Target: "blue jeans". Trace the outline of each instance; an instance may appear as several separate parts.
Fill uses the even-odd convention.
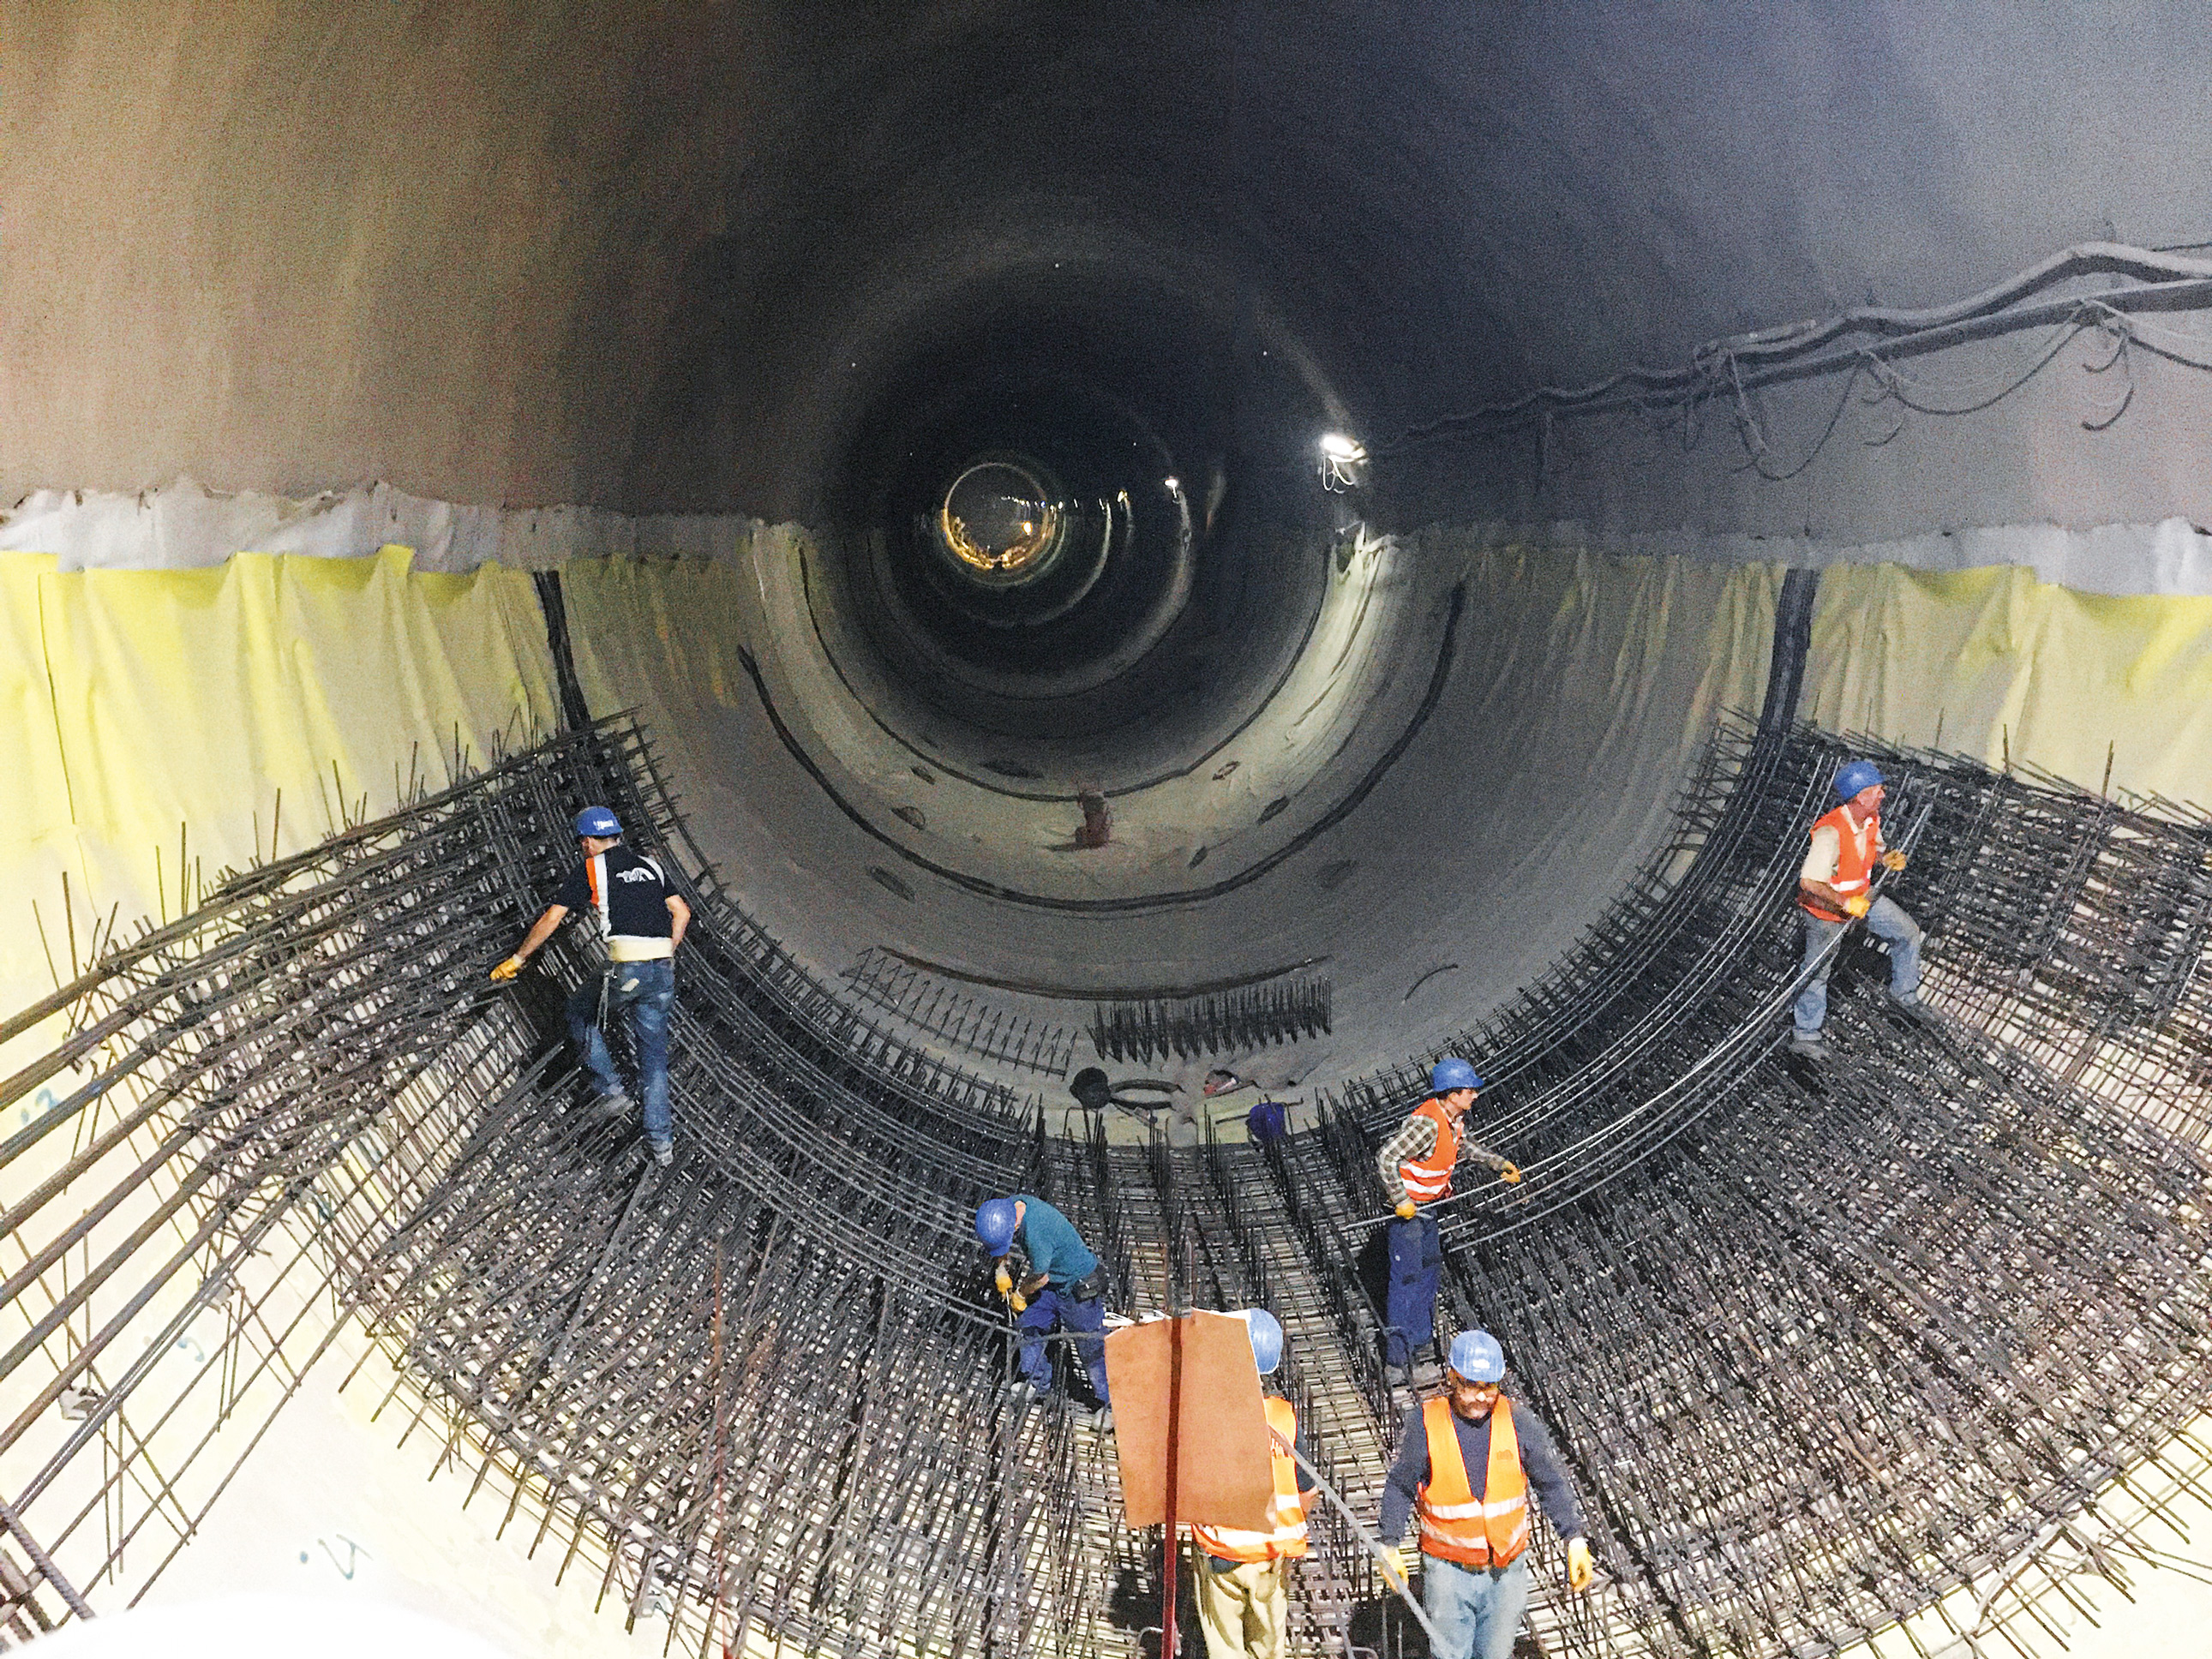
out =
[[[1432,1659],[1509,1659],[1529,1598],[1528,1556],[1525,1553],[1503,1570],[1468,1567],[1432,1554],[1423,1555],[1423,1605],[1438,1635]]]
[[[1902,1000],[1917,995],[1920,975],[1919,952],[1923,933],[1911,916],[1887,896],[1875,898],[1864,921],[1870,932],[1890,945],[1890,996]],[[1808,1037],[1817,1035],[1824,1024],[1827,1000],[1827,981],[1835,960],[1832,955],[1801,993],[1794,1006],[1795,1028],[1800,1035]],[[1802,967],[1808,967],[1850,924],[1827,921],[1801,910],[1804,928],[1804,951]]]
[[[672,1126],[669,1103],[667,1030],[675,997],[672,960],[611,964],[605,981],[606,1012],[611,1018],[627,1010],[636,1052],[644,1125],[648,1141],[657,1146],[671,1143]],[[597,978],[586,981],[570,999],[566,1009],[569,1033],[582,1052],[584,1063],[603,1096],[624,1091],[599,1024],[602,981]]]
[[[1054,1374],[1042,1337],[1055,1328],[1083,1334],[1074,1345],[1084,1363],[1093,1389],[1102,1405],[1110,1404],[1104,1356],[1103,1297],[1086,1301],[1077,1298],[1067,1289],[1048,1285],[1030,1300],[1018,1322],[1022,1331],[1036,1334],[1034,1339],[1023,1342],[1018,1364],[1022,1375],[1041,1395],[1051,1389]]]
[[[1387,1299],[1386,1363],[1397,1367],[1410,1367],[1412,1349],[1434,1340],[1434,1309],[1440,1281],[1442,1263],[1438,1225],[1433,1216],[1423,1212],[1412,1219],[1395,1218],[1389,1224],[1389,1278]]]

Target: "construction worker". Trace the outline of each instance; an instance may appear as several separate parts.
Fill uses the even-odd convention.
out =
[[[1568,1543],[1568,1587],[1579,1593],[1592,1583],[1595,1571],[1574,1494],[1545,1425],[1528,1408],[1506,1401],[1498,1390],[1506,1369],[1501,1346],[1486,1331],[1465,1331],[1451,1345],[1447,1373],[1448,1394],[1416,1405],[1403,1422],[1400,1452],[1386,1479],[1379,1522],[1381,1538],[1393,1545],[1403,1537],[1409,1516],[1418,1515],[1425,1608],[1439,1637],[1431,1659],[1509,1659],[1528,1600],[1528,1489],[1534,1486],[1544,1512]],[[1391,1570],[1402,1585],[1403,1565]]]
[[[1886,793],[1881,774],[1873,763],[1860,758],[1840,768],[1832,784],[1839,804],[1816,821],[1810,832],[1810,848],[1800,872],[1798,902],[1803,912],[1803,966],[1816,970],[1795,1002],[1791,1052],[1814,1059],[1824,1059],[1828,1052],[1820,1035],[1826,1011],[1828,979],[1835,959],[1828,946],[1855,921],[1863,919],[1874,935],[1887,943],[1890,959],[1890,999],[1902,1012],[1923,1023],[1935,1023],[1936,1012],[1918,996],[1922,930],[1906,912],[1888,897],[1870,896],[1872,872],[1877,862],[1893,872],[1905,868],[1905,853],[1885,848],[1879,812]]]
[[[1286,1559],[1304,1558],[1309,1553],[1304,1511],[1305,1494],[1315,1488],[1291,1454],[1294,1445],[1303,1452],[1296,1410],[1288,1401],[1271,1394],[1264,1399],[1275,1486],[1270,1506],[1270,1530],[1258,1531],[1194,1524],[1190,1531],[1200,1558],[1194,1577],[1198,1608],[1210,1659],[1284,1659],[1287,1620]],[[1283,1355],[1284,1333],[1279,1322],[1263,1309],[1243,1310],[1257,1369],[1263,1379],[1276,1370]]]
[[[1042,1397],[1051,1390],[1054,1373],[1042,1338],[1055,1328],[1078,1334],[1076,1345],[1103,1412],[1110,1406],[1103,1341],[1103,1269],[1068,1220],[1056,1208],[1033,1195],[1016,1194],[984,1202],[975,1213],[975,1235],[995,1260],[994,1283],[1027,1334],[1020,1349],[1015,1395],[1024,1401]]]
[[[1432,1343],[1434,1312],[1442,1261],[1437,1220],[1419,1208],[1450,1195],[1455,1167],[1462,1155],[1489,1166],[1507,1183],[1518,1183],[1522,1175],[1510,1161],[1466,1141],[1460,1127],[1485,1081],[1464,1059],[1445,1058],[1431,1070],[1431,1095],[1411,1113],[1379,1151],[1378,1170],[1396,1217],[1389,1225],[1389,1274],[1386,1312],[1386,1376],[1395,1385],[1410,1380],[1413,1349]]]
[[[692,912],[658,862],[622,845],[622,828],[614,812],[602,805],[580,812],[574,825],[583,858],[514,952],[490,970],[494,981],[510,981],[573,911],[591,907],[611,957],[606,973],[580,986],[567,1005],[568,1028],[599,1091],[598,1106],[611,1116],[626,1117],[631,1103],[615,1067],[601,1027],[605,1018],[627,1010],[635,1046],[645,1132],[655,1164],[666,1167],[673,1157],[668,1084],[667,1029],[674,1001],[673,956],[690,921]]]

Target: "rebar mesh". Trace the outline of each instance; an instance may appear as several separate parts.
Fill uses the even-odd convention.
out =
[[[0,1584],[20,1632],[143,1592],[345,1322],[358,1319],[392,1358],[386,1387],[568,1570],[581,1561],[634,1621],[665,1618],[668,1649],[856,1655],[1125,1655],[1158,1616],[1158,1540],[1121,1528],[1110,1440],[1057,1404],[1026,1410],[1006,1395],[1009,1349],[968,1224],[981,1196],[1028,1190],[1066,1209],[1102,1256],[1117,1309],[1268,1304],[1290,1334],[1283,1372],[1331,1481],[1370,1513],[1408,1398],[1381,1368],[1374,1136],[1419,1096],[1426,1055],[1327,1096],[1317,1127],[1269,1144],[1048,1138],[1041,1107],[893,1036],[768,939],[697,859],[641,734],[619,723],[562,737],[297,859],[228,878],[185,921],[123,946],[5,1034],[51,1020],[62,1035],[0,1097],[52,1088],[58,1104],[5,1140],[5,1376],[20,1408],[0,1440]],[[1587,1599],[1542,1590],[1531,1620],[1550,1651],[1581,1654],[1820,1654],[1996,1577],[1976,1617],[2036,1645],[2023,1561],[2058,1548],[2125,1473],[2148,1492],[2202,1480],[2190,1428],[2207,1395],[2206,1079],[2212,1067],[2212,828],[2200,813],[1881,747],[1916,854],[1896,891],[1929,930],[1929,990],[1949,1018],[1933,1031],[1887,1009],[1878,955],[1854,942],[1836,970],[1826,1066],[1779,1052],[1796,948],[1793,874],[1841,738],[1729,726],[1691,784],[1674,839],[1555,971],[1461,1038],[1492,1079],[1475,1128],[1528,1176],[1446,1205],[1447,1328],[1480,1322],[1504,1337],[1518,1390],[1555,1426],[1590,1512],[1607,1583]],[[673,1042],[678,1163],[657,1174],[629,1127],[595,1115],[562,1053],[559,994],[595,964],[574,938],[507,990],[483,979],[555,886],[576,804],[603,799],[678,870],[699,915],[683,955]],[[1293,1651],[1409,1650],[1348,1528],[1316,1511],[1315,1556],[1294,1572]],[[1557,1583],[1558,1540],[1539,1529],[1539,1582]]]

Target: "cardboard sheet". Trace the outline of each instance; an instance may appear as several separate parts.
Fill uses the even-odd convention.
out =
[[[1105,1348],[1127,1524],[1133,1528],[1159,1524],[1164,1517],[1171,1395],[1178,1400],[1176,1521],[1267,1531],[1273,1484],[1271,1454],[1259,1377],[1244,1321],[1231,1316],[1201,1310],[1175,1320],[1158,1320],[1124,1328],[1109,1338]],[[1170,1387],[1179,1364],[1179,1387]]]

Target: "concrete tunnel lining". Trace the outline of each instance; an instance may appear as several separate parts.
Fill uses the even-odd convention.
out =
[[[1643,416],[1505,423],[1391,451],[1400,434],[1541,386],[1573,385],[1872,301],[1939,304],[2063,246],[2202,246],[2187,21],[2148,5],[2099,18],[1860,6],[1778,19],[1561,5],[1416,9],[1139,7],[1047,18],[1014,9],[489,7],[441,17],[154,9],[128,21],[30,4],[0,188],[18,252],[0,267],[0,384],[29,417],[2,457],[9,704],[28,775],[59,783],[17,862],[47,921],[176,914],[178,819],[210,872],[264,854],[269,787],[281,778],[287,854],[411,808],[388,769],[469,744],[455,776],[571,724],[543,625],[520,570],[556,573],[578,693],[593,716],[635,710],[691,846],[738,896],[686,1085],[702,1119],[694,1215],[654,1215],[670,1240],[772,1194],[794,1103],[821,1085],[749,1021],[793,983],[895,1032],[932,1080],[917,1090],[830,1090],[850,1145],[906,1181],[898,1127],[927,1149],[960,1142],[946,1102],[1054,1089],[1081,1062],[1091,1005],[1079,994],[1223,983],[1309,963],[1333,996],[1330,1029],[1299,1041],[1136,1067],[1181,1079],[1225,1060],[1304,1102],[1297,1178],[1321,1182],[1316,1148],[1403,1091],[1404,1068],[1476,1032],[1506,1049],[1538,1028],[1524,993],[1583,951],[1646,872],[1686,880],[1700,760],[1724,710],[1756,714],[1786,571],[1822,570],[1798,711],[1826,732],[1864,732],[1960,799],[2006,802],[2013,762],[2165,799],[2050,810],[2105,826],[2199,799],[2211,522],[2203,496],[2211,346],[2189,311],[2096,312],[2124,279],[2089,274],[2052,290],[2093,318],[2050,366],[1986,411],[1924,413],[2008,384],[2045,336],[2003,336],[1897,370],[1912,403],[1824,380]],[[1108,385],[1179,479],[1209,484],[1187,616],[1103,696],[1094,729],[1053,725],[1011,738],[1005,710],[918,685],[840,572],[904,521],[865,486],[933,422],[979,433],[1007,373]],[[2127,1146],[2130,1175],[2180,1190],[2202,1135],[2176,1105],[2200,1032],[2171,1008],[2147,1059],[2111,1036],[2076,1045],[2135,993],[2064,978],[2081,946],[2007,970],[2056,973],[2069,989],[2000,995],[1966,964],[2002,954],[1972,907],[1946,890],[1938,997],[1987,1037],[2021,1134],[2069,1109]],[[1087,1225],[1121,1227],[1128,1296],[1169,1291],[1154,1259],[1221,1158],[1227,1191],[1273,1191],[1246,1152],[1055,1143]],[[964,1047],[860,994],[866,963],[917,957],[980,1010],[1066,1030],[1043,1068]],[[1574,1651],[1666,1651],[1705,1604],[1645,1557],[1641,1583],[1666,1583],[1656,1626],[1641,1615],[1581,1624],[1547,1602],[1546,1638]],[[1470,1235],[1453,1318],[1511,1322],[1502,1285],[1551,1283],[1572,1250]],[[1749,1158],[1757,1120],[1809,1109],[1805,1090],[1747,1062],[1729,1109],[1691,1139]],[[870,1291],[849,1261],[792,1266],[961,1352],[943,1290]],[[950,1198],[916,1181],[883,1258],[917,1281],[918,1262],[954,1251]],[[1673,1152],[1613,1176],[1591,1249],[1638,1247],[1625,1211],[1652,1195],[1674,1203]],[[1361,1376],[1355,1308],[1302,1322],[1320,1400]],[[1096,1447],[1037,1447],[1041,1504],[1104,1501]],[[1324,490],[1312,470],[1319,432],[1353,432],[1382,452],[1358,490]],[[467,1068],[455,1099],[484,1109],[473,1126],[409,1100],[404,1119],[429,1145],[506,1123]],[[517,1156],[596,1193],[617,1150],[551,1141]],[[1063,847],[1079,786],[1112,785],[1115,836],[1097,849]],[[1872,1060],[1897,1097],[1952,1100],[1954,1062]],[[1594,1360],[1532,1313],[1516,1341],[1601,1392]],[[511,1076],[549,1028],[526,1002],[486,1018]],[[283,719],[233,718],[193,682],[282,685]],[[29,934],[0,948],[11,1009],[51,982]],[[410,1400],[458,1397],[416,1368],[404,1344],[362,1358]],[[1393,1413],[1344,1405],[1338,1452],[1371,1462]],[[1267,1259],[1289,1279],[1335,1260],[1289,1218]],[[2185,1478],[2186,1451],[2130,1425],[2145,1481]],[[1601,1429],[1580,1431],[1582,1474],[1616,1498]],[[2067,1269],[2103,1222],[2079,1192]],[[1615,1514],[1624,1561],[1660,1529]],[[494,1462],[505,1407],[465,1430]],[[1130,1540],[1098,1544],[1095,1559],[1140,1572]],[[1865,1633],[1863,1605],[1821,1628],[1823,1640]],[[320,823],[300,805],[337,763]]]

